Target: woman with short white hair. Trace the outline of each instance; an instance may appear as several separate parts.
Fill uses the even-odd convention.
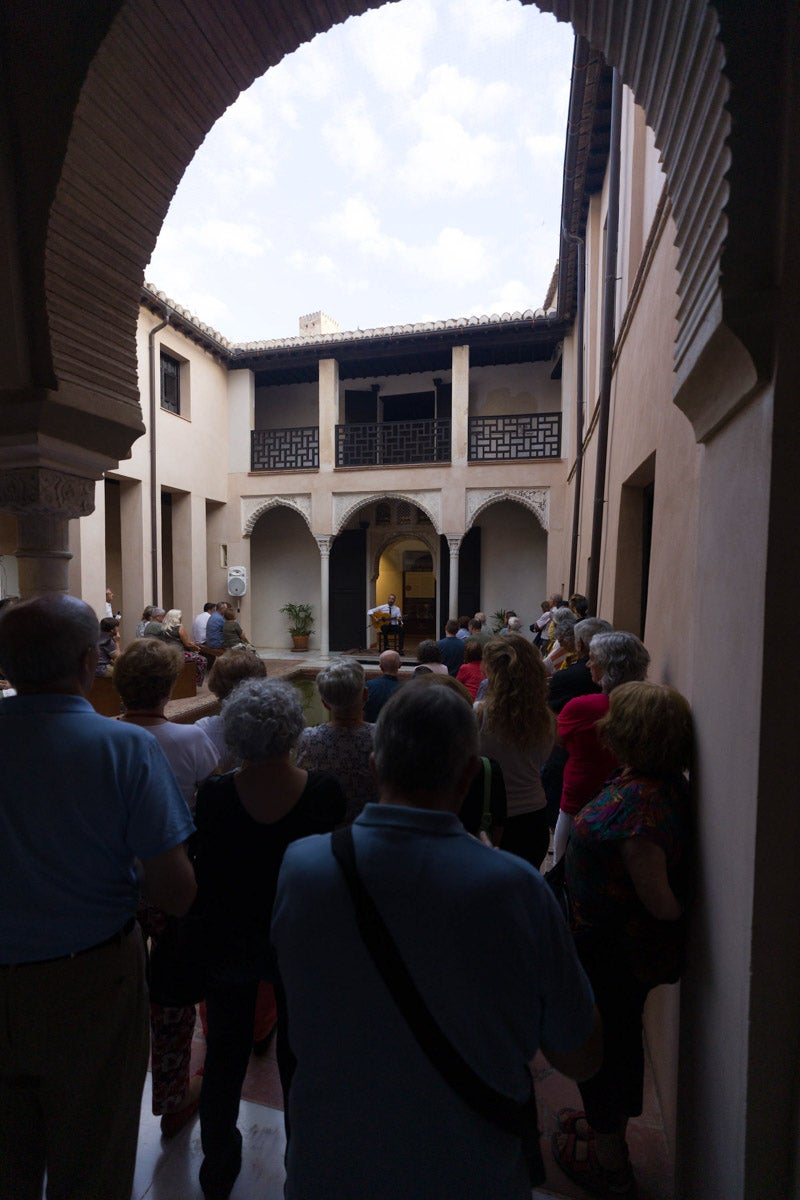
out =
[[[376,802],[378,798],[377,785],[370,766],[373,743],[374,725],[365,721],[363,711],[368,695],[363,667],[355,659],[340,659],[319,672],[316,682],[320,697],[331,718],[328,723],[307,728],[298,742],[297,765],[330,771],[338,778],[347,798],[346,822],[352,822],[367,803]]]
[[[241,1167],[241,1135],[236,1125],[240,1098],[252,1045],[256,999],[260,980],[274,983],[278,1013],[277,1059],[287,1108],[293,1061],[286,1040],[285,1004],[269,932],[278,874],[287,845],[298,838],[331,831],[345,816],[345,797],[337,780],[327,772],[302,769],[291,760],[304,720],[298,691],[285,681],[247,678],[232,691],[221,707],[227,749],[243,763],[240,769],[208,780],[200,787],[196,806],[198,907],[203,914],[211,975],[206,996],[208,1035],[200,1111],[203,1158],[199,1179],[205,1195],[228,1195]]]

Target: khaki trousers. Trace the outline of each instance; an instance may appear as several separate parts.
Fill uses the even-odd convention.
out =
[[[148,1009],[142,936],[137,924],[130,934],[108,946],[59,962],[0,968],[0,1200],[41,1200],[45,1169],[48,1200],[130,1200],[134,1174],[141,1100],[149,1050]]]

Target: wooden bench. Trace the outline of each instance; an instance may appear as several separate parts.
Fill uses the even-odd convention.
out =
[[[119,716],[122,711],[122,701],[110,677],[95,677],[88,700],[97,713],[111,717]],[[195,697],[197,693],[195,678],[195,664],[191,662],[186,662],[181,670],[171,694],[171,699],[182,699]]]

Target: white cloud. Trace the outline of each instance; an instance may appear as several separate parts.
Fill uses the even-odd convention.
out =
[[[379,10],[372,10],[353,20],[352,33],[352,45],[357,57],[370,73],[378,89],[388,93],[409,93],[424,69],[426,51],[437,28],[437,17],[431,0],[403,0],[403,3],[386,5]]]
[[[297,250],[288,256],[287,261],[294,270],[305,273],[331,277],[336,274],[337,268],[333,259],[328,254],[312,254],[302,250]]]
[[[509,152],[505,142],[486,133],[470,133],[452,116],[440,115],[427,122],[422,137],[410,150],[398,173],[401,183],[414,197],[458,196],[496,186],[505,159]]]
[[[384,231],[374,210],[362,198],[352,198],[323,225],[328,234],[349,243],[366,258],[386,263],[387,270],[406,276],[411,275],[443,284],[464,284],[478,281],[485,277],[491,267],[491,256],[485,241],[454,227],[443,227],[433,241],[413,243]]]
[[[260,257],[273,246],[271,241],[258,226],[252,224],[218,219],[210,219],[186,231],[187,239],[203,245],[209,255],[232,255],[247,258]]]
[[[375,127],[364,97],[358,96],[347,102],[324,123],[323,134],[330,147],[335,160],[356,178],[372,178],[385,169],[386,154],[383,142]]]
[[[541,305],[544,297],[537,298],[532,295],[531,288],[529,284],[517,279],[513,279],[508,281],[486,294],[486,299],[470,307],[465,316],[478,316],[518,311],[523,312],[527,309],[535,309]]]
[[[490,45],[512,42],[525,32],[525,22],[531,18],[516,0],[452,0],[450,7],[452,20],[473,48],[480,51]]]
[[[410,114],[422,124],[440,115],[450,115],[460,118],[469,117],[484,123],[493,121],[510,103],[514,95],[514,90],[505,80],[492,80],[485,82],[463,73],[454,65],[446,63],[433,68],[427,74],[427,86],[418,100],[411,105]]]

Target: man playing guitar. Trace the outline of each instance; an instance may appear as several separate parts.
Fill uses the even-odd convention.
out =
[[[402,656],[404,643],[404,633],[402,613],[396,602],[395,594],[390,594],[387,603],[368,610],[368,614],[374,626],[379,632],[379,643],[381,651],[389,648],[388,642],[389,636],[393,634],[397,635],[397,650]]]

